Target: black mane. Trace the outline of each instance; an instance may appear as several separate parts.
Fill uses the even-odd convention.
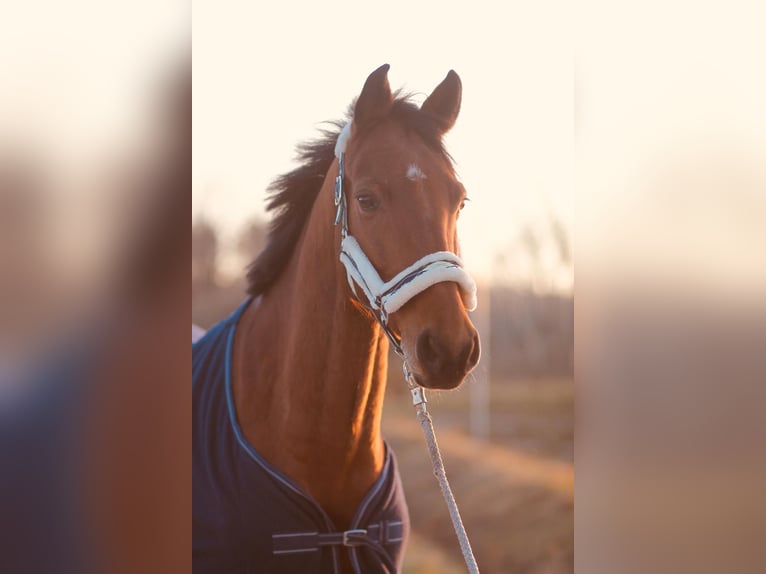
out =
[[[297,146],[297,158],[302,164],[293,170],[276,178],[268,188],[267,210],[276,213],[271,223],[266,246],[254,262],[249,265],[247,273],[248,293],[254,296],[264,293],[274,284],[288,263],[326,176],[335,158],[334,152],[336,140],[346,121],[337,120],[328,122],[332,128],[320,130],[321,138],[301,143]],[[410,100],[410,96],[397,93],[387,118],[393,118],[408,130],[417,133],[427,145],[451,161],[450,156],[443,147],[439,125]]]

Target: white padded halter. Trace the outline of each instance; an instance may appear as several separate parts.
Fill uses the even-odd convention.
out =
[[[412,298],[437,283],[453,281],[459,285],[463,302],[467,310],[472,311],[477,307],[476,285],[473,279],[462,267],[462,262],[458,256],[453,253],[445,251],[431,253],[423,257],[399,273],[387,282],[383,281],[355,238],[348,235],[341,243],[340,260],[345,266],[350,284],[355,291],[354,284],[359,286],[367,299],[371,308],[387,316],[397,311]]]
[[[334,152],[339,162],[339,174],[336,180],[335,198],[338,209],[336,216],[336,223],[342,223],[342,240],[340,250],[340,260],[346,269],[348,281],[353,293],[358,299],[357,286],[361,289],[370,308],[378,313],[381,321],[385,324],[388,315],[397,311],[415,296],[437,283],[446,282],[455,282],[459,286],[463,303],[467,310],[472,311],[477,307],[476,284],[472,277],[465,271],[462,261],[456,254],[446,251],[434,252],[419,259],[388,281],[384,282],[356,239],[348,233],[347,225],[346,200],[343,188],[344,155],[351,131],[351,122],[348,122],[339,135]]]

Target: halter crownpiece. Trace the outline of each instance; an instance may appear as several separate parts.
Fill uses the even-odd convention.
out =
[[[336,143],[335,154],[338,160],[338,174],[335,181],[334,200],[336,208],[335,225],[341,224],[342,239],[340,249],[340,260],[346,269],[348,282],[352,292],[357,299],[370,309],[377,318],[394,345],[395,350],[401,355],[401,349],[398,339],[388,330],[387,323],[388,316],[397,311],[418,294],[440,282],[455,282],[459,286],[463,303],[468,311],[473,311],[477,307],[476,284],[472,277],[465,271],[462,261],[456,254],[446,251],[433,252],[422,257],[396,275],[391,280],[384,282],[356,239],[349,234],[347,200],[343,187],[345,174],[345,150],[351,134],[351,120],[341,130]],[[366,300],[362,300],[357,289],[357,285]]]
[[[346,147],[351,134],[351,128],[353,120],[347,122],[340,132],[336,141],[335,152],[336,158],[340,158],[341,154],[345,153]]]

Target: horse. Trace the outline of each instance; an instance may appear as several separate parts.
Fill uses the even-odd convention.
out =
[[[475,285],[458,258],[457,220],[467,198],[442,139],[455,123],[461,106],[462,83],[453,70],[418,107],[406,93],[390,91],[387,63],[370,74],[344,121],[331,122],[319,139],[298,145],[300,166],[273,181],[267,208],[275,213],[264,250],[248,268],[248,297],[236,311],[193,344],[193,559],[194,572],[271,572],[398,573],[409,531],[409,518],[394,455],[381,434],[381,420],[390,345],[402,355],[414,381],[423,388],[454,389],[480,361],[480,341],[467,312],[475,306]]]

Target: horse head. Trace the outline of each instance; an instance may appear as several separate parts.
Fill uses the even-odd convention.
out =
[[[391,282],[416,262],[428,262],[442,254],[441,275],[384,318],[386,325],[397,340],[409,368],[419,385],[429,388],[449,389],[457,387],[477,364],[480,354],[479,337],[467,313],[475,297],[475,288],[456,257],[458,250],[457,221],[466,199],[466,190],[457,178],[451,159],[443,147],[442,136],[454,126],[461,104],[461,80],[452,70],[419,107],[391,92],[387,76],[389,65],[383,65],[369,76],[354,106],[353,120],[340,137],[339,145],[344,153],[342,179],[347,203],[344,226],[382,282]]]

